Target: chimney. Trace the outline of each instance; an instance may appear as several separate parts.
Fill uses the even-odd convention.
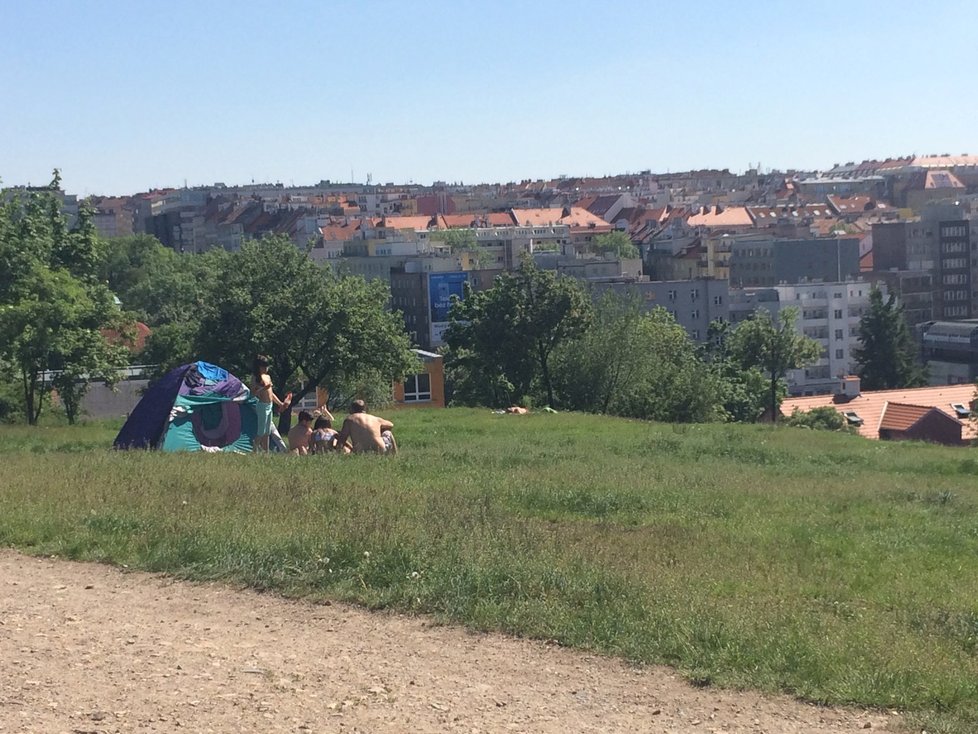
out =
[[[859,377],[855,375],[850,375],[842,377],[841,390],[841,395],[851,399],[859,396],[861,392],[861,381]]]

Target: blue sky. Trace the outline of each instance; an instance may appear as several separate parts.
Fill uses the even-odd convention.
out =
[[[0,0],[0,180],[6,185],[46,183],[54,166],[62,169],[65,189],[77,194],[125,194],[155,187],[257,181],[310,184],[322,179],[384,182],[489,181],[699,168],[826,168],[836,162],[914,153],[978,153],[978,97],[974,73],[978,4],[970,0],[775,2],[534,1],[374,2],[142,2],[43,0]]]

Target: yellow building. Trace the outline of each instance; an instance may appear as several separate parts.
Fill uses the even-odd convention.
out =
[[[415,375],[410,375],[402,382],[394,382],[393,391],[394,404],[398,406],[445,407],[445,394],[443,357],[436,353],[416,349],[412,351],[421,359],[421,371]]]

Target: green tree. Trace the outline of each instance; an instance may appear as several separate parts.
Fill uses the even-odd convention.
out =
[[[697,422],[715,419],[718,414],[716,383],[712,375],[700,359],[687,333],[664,309],[658,308],[648,313],[636,297],[607,292],[596,301],[593,323],[581,337],[564,343],[555,355],[555,379],[562,403],[571,409],[670,422]]]
[[[492,264],[493,258],[487,249],[479,243],[474,230],[470,228],[451,228],[453,229],[435,231],[430,236],[433,241],[439,241],[449,245],[451,252],[457,254],[464,252],[468,253],[471,261],[479,268],[487,268]]]
[[[768,385],[764,374],[756,367],[746,368],[730,354],[729,339],[734,329],[728,321],[712,321],[708,329],[708,339],[703,348],[703,358],[715,378],[718,392],[718,402],[722,410],[725,420],[736,422],[756,422],[762,415],[768,399]]]
[[[590,321],[592,308],[591,300],[580,284],[573,280],[539,268],[526,256],[517,271],[500,274],[491,288],[480,292],[467,291],[465,298],[452,306],[451,324],[446,335],[449,351],[448,365],[452,369],[459,367],[495,386],[512,385],[511,398],[521,399],[532,395],[535,384],[539,386],[549,406],[556,404],[551,369],[551,355],[560,344],[583,333]]]
[[[57,170],[47,190],[8,194],[0,208],[0,329],[0,358],[13,365],[22,389],[25,416],[30,425],[37,422],[52,384],[58,387],[70,421],[75,419],[79,403],[90,381],[111,378],[128,357],[125,348],[111,345],[101,334],[104,329],[124,330],[125,323],[109,289],[98,279],[97,267],[100,250],[89,210],[82,208],[76,228],[69,230],[56,193],[61,182]]]
[[[163,245],[149,234],[109,239],[104,246],[104,253],[99,269],[99,276],[122,301],[123,308],[139,320],[151,326],[183,322],[193,319],[215,281],[220,264],[228,255],[224,250],[216,249],[200,255],[181,254]]]
[[[768,382],[768,407],[773,421],[777,418],[780,395],[781,383],[789,370],[800,368],[817,360],[823,351],[818,342],[797,333],[795,326],[798,310],[792,306],[781,310],[776,322],[767,311],[755,311],[753,317],[739,324],[728,339],[728,348],[731,355],[744,369],[756,368],[764,374]]]
[[[926,385],[925,369],[916,360],[917,350],[905,318],[902,305],[898,305],[892,293],[884,302],[882,291],[874,286],[870,292],[869,310],[861,317],[859,328],[860,344],[853,350],[863,389],[876,390],[915,387]]]
[[[620,258],[639,258],[640,254],[638,249],[625,232],[618,230],[603,234],[598,236],[594,239],[593,246],[596,251],[602,254],[616,256]]]
[[[413,370],[417,363],[400,316],[385,309],[391,295],[385,283],[338,275],[317,265],[285,237],[273,236],[245,243],[241,250],[221,260],[219,274],[202,310],[196,344],[198,356],[226,367],[242,376],[250,374],[254,356],[260,352],[271,357],[274,381],[281,392],[294,391],[293,403],[321,386],[331,390],[360,381],[367,375],[390,382]]]
[[[851,432],[846,420],[837,410],[830,406],[820,406],[807,411],[802,411],[796,408],[785,424],[796,427],[804,427],[816,430],[843,431]]]
[[[442,242],[448,245],[453,253],[459,252],[465,250],[477,250],[479,246],[474,230],[470,228],[453,228],[445,230],[439,230],[432,233],[430,237],[432,240]]]

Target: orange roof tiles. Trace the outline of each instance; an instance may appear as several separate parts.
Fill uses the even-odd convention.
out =
[[[568,208],[551,208],[517,209],[512,210],[513,217],[519,226],[547,226],[557,224],[567,225],[573,228],[586,228],[610,231],[611,225],[599,217],[580,207],[570,207]]]
[[[701,226],[710,228],[731,227],[753,227],[753,221],[746,207],[739,206],[727,207],[714,206],[702,208],[693,213],[687,220],[690,226]]]
[[[978,156],[974,155],[961,155],[959,156],[920,156],[916,157],[910,162],[910,166],[924,168],[943,168],[963,166],[978,166]]]
[[[903,404],[889,401],[884,407],[880,420],[879,429],[902,431],[906,431],[928,413],[936,409],[931,407]]]
[[[335,224],[326,225],[320,228],[324,242],[343,242],[352,238],[360,229],[360,221]]]
[[[387,216],[373,220],[374,226],[382,226],[402,230],[412,230],[416,231],[429,229],[432,226],[437,226],[437,221],[432,217],[425,215],[410,216],[406,215],[404,216]]]
[[[924,415],[934,407],[956,420],[953,404],[971,405],[976,397],[976,388],[973,383],[966,384],[876,391],[867,391],[848,400],[843,396],[826,395],[807,397],[789,398],[781,404],[781,414],[789,417],[796,408],[805,412],[817,407],[830,406],[843,415],[847,412],[855,413],[863,422],[858,428],[859,434],[870,439],[878,439],[881,426],[888,404],[924,409]],[[966,420],[962,422],[962,439],[969,440],[978,438],[978,433],[974,421]],[[896,416],[904,415],[898,406],[893,414],[896,421]]]

